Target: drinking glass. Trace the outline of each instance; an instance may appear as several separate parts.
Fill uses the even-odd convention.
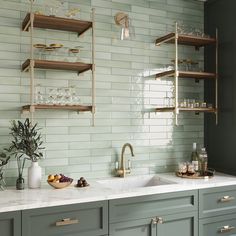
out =
[[[79,57],[80,47],[76,47],[74,48],[70,48],[69,51],[69,58],[70,62],[78,62],[79,61]]]
[[[55,49],[49,46],[44,48],[44,52],[43,52],[44,54],[44,58],[47,60],[53,60],[54,56],[53,57],[53,52]]]
[[[182,162],[178,164],[178,172],[182,174],[188,173],[187,172],[187,163],[186,162]]]
[[[70,86],[69,88],[65,88],[65,104],[68,105],[72,105],[73,104],[72,97],[72,89]]]
[[[56,104],[56,93],[55,89],[49,89],[49,93],[46,103],[52,105]]]
[[[58,14],[59,8],[60,8],[62,4],[61,5],[61,1],[57,0],[44,0],[44,3],[46,14],[50,16],[56,16]]]
[[[52,54],[53,60],[56,60],[57,61],[61,59],[61,57],[59,55],[59,50],[64,46],[62,44],[58,43],[53,43],[49,45],[53,50],[51,54]]]
[[[73,18],[80,19],[80,9],[78,8],[72,8],[68,10],[65,14],[65,16],[69,18]]]
[[[44,98],[41,92],[41,85],[39,84],[37,84],[35,88],[35,104],[43,104],[44,102]]]
[[[35,59],[41,60],[42,58],[43,60],[42,55],[44,50],[47,46],[44,44],[34,44],[33,46],[35,50],[35,54],[33,55],[35,55]]]
[[[166,95],[163,99],[163,107],[169,107],[170,105],[170,98],[168,96],[168,92],[166,92]]]
[[[64,94],[62,88],[57,88],[56,97],[56,103],[60,105],[63,105],[64,104],[63,99]]]

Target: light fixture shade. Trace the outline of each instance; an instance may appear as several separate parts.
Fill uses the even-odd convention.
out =
[[[130,39],[131,37],[131,31],[134,32],[134,30],[131,30],[130,24],[130,20],[128,14],[121,12],[119,12],[115,15],[114,20],[115,18],[115,23],[119,26],[121,27],[120,34],[120,38],[121,40]]]

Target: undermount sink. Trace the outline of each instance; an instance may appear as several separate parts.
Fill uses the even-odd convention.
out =
[[[98,183],[104,187],[107,188],[119,190],[125,190],[137,188],[152,187],[157,186],[161,186],[166,185],[175,184],[175,183],[165,179],[161,178],[157,175],[144,175],[140,176],[130,176],[123,178],[115,178],[103,180],[98,180],[97,183]]]

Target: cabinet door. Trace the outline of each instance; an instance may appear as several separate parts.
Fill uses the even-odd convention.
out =
[[[141,219],[143,220],[125,221],[127,222],[116,223],[110,224],[110,236],[156,236],[156,225],[154,224],[152,224],[152,219]]]
[[[21,236],[21,215],[19,211],[15,212],[0,213],[0,235],[3,236]]]
[[[157,226],[157,236],[172,236],[170,235],[179,236],[197,236],[198,234],[198,224],[197,213],[194,212],[190,213],[192,212],[188,213],[184,213],[172,215],[169,215],[161,217],[163,221],[162,223],[158,223]],[[209,236],[213,236],[211,235],[206,235]]]

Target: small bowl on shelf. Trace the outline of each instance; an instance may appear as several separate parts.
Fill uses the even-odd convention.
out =
[[[61,189],[69,186],[74,181],[72,180],[68,182],[53,182],[47,181],[49,185],[55,188],[56,189]]]

